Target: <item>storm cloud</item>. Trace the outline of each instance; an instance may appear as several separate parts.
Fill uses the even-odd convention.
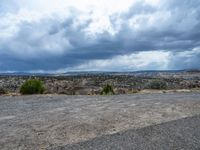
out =
[[[158,70],[200,68],[200,2],[195,0],[139,0],[131,1],[127,0],[117,2],[112,0],[97,2],[88,0],[84,3],[78,0],[73,3],[68,0],[49,1],[45,0],[41,2],[38,0],[30,2],[24,1],[18,2],[14,0],[3,0],[0,6],[0,71],[58,71],[62,72],[71,71],[123,71],[146,70]]]

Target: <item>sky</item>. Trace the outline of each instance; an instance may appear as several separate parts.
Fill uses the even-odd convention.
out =
[[[60,73],[74,71],[127,71],[150,70],[167,70],[200,69],[200,0],[101,0],[6,0],[1,0],[0,5],[0,72],[14,72],[18,71],[33,72],[56,72]]]

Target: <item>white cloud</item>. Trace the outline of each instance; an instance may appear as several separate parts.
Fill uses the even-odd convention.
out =
[[[161,0],[145,0],[146,3],[151,5],[154,6],[158,6]]]
[[[109,3],[105,0],[98,1],[90,0],[55,0],[37,0],[31,1],[23,0],[17,1],[19,0],[15,0],[11,1],[9,0],[4,4],[13,8],[15,4],[18,9],[14,12],[9,9],[5,12],[3,16],[0,16],[1,21],[0,24],[0,34],[1,32],[0,38],[6,38],[15,35],[19,29],[22,22],[27,22],[32,23],[39,22],[43,19],[47,20],[48,19],[56,18],[58,20],[64,20],[68,17],[70,17],[74,14],[71,13],[79,13],[79,15],[75,16],[79,22],[89,20],[87,19],[92,19],[92,24],[88,27],[87,31],[93,33],[100,33],[106,30],[111,32],[109,33],[114,33],[113,29],[112,29],[110,21],[108,17],[115,13],[120,13],[127,10],[135,1],[129,0],[122,0],[118,1],[110,0]]]
[[[171,53],[170,52],[160,51],[149,51],[147,52],[143,52],[133,53],[129,55],[116,56],[110,59],[94,60],[92,60],[86,63],[76,67],[58,70],[60,71],[57,72],[74,71],[84,71],[82,70],[89,71],[115,71],[127,71],[146,70],[163,70],[167,69],[170,62],[171,57]]]

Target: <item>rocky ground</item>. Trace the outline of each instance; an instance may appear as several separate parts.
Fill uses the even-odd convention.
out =
[[[198,116],[189,117],[156,125],[154,125],[138,129],[132,129],[114,134],[110,135],[106,135],[99,137],[83,142],[73,144],[69,144],[64,146],[53,148],[51,150],[104,150],[159,150],[200,150],[200,125],[199,127],[200,119],[200,115],[196,115]]]
[[[112,96],[78,96],[56,95],[44,95],[22,96],[0,96],[0,150],[21,149],[25,150],[38,149],[56,149],[62,146],[87,141],[94,138],[103,136],[103,141],[105,141],[104,135],[109,135],[130,130],[137,130],[146,127],[175,120],[181,119],[198,115],[200,114],[200,92],[194,92],[190,93],[173,93],[151,94],[120,95]],[[173,124],[173,131],[177,131],[179,134],[180,128]],[[188,138],[196,136],[195,132],[190,132],[190,136]],[[178,137],[178,143],[187,144]],[[136,134],[136,139],[140,138],[140,134]],[[192,125],[193,121],[192,121],[188,123]],[[115,138],[109,141],[115,141]],[[162,135],[162,131],[158,133]]]
[[[37,76],[29,75],[24,76],[14,75],[16,76],[2,75],[0,77],[0,94],[9,93],[19,93],[20,86],[27,80],[31,78],[37,78],[43,81],[46,89],[45,93],[52,94],[57,93],[55,94],[78,95],[99,95],[103,87],[107,84],[109,84],[113,86],[116,94],[128,94],[135,93],[141,90],[148,89],[149,87],[149,83],[154,80],[161,80],[166,82],[168,90],[200,88],[200,72],[195,72],[189,71],[191,72],[143,72],[127,73],[93,74],[66,75]]]

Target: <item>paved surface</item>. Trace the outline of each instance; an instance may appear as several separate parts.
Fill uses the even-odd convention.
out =
[[[66,146],[54,148],[54,150],[134,150],[132,149],[140,150],[200,150],[200,116],[194,116],[196,117],[187,118],[169,122],[158,125],[151,126],[143,128],[136,130],[130,130],[111,135],[103,136],[102,137],[93,139],[88,141]]]
[[[72,96],[56,95],[18,96],[14,97],[10,96],[4,96],[0,97],[0,150],[27,149],[29,150],[34,149],[45,149],[47,148],[52,149],[61,147],[59,146],[71,145],[96,138],[130,130],[138,130],[143,133],[143,128],[162,123],[182,119],[182,118],[195,116],[200,114],[200,93],[167,93],[163,94],[142,94],[114,96]],[[171,130],[180,130],[175,125]],[[180,141],[183,145],[186,143]]]

